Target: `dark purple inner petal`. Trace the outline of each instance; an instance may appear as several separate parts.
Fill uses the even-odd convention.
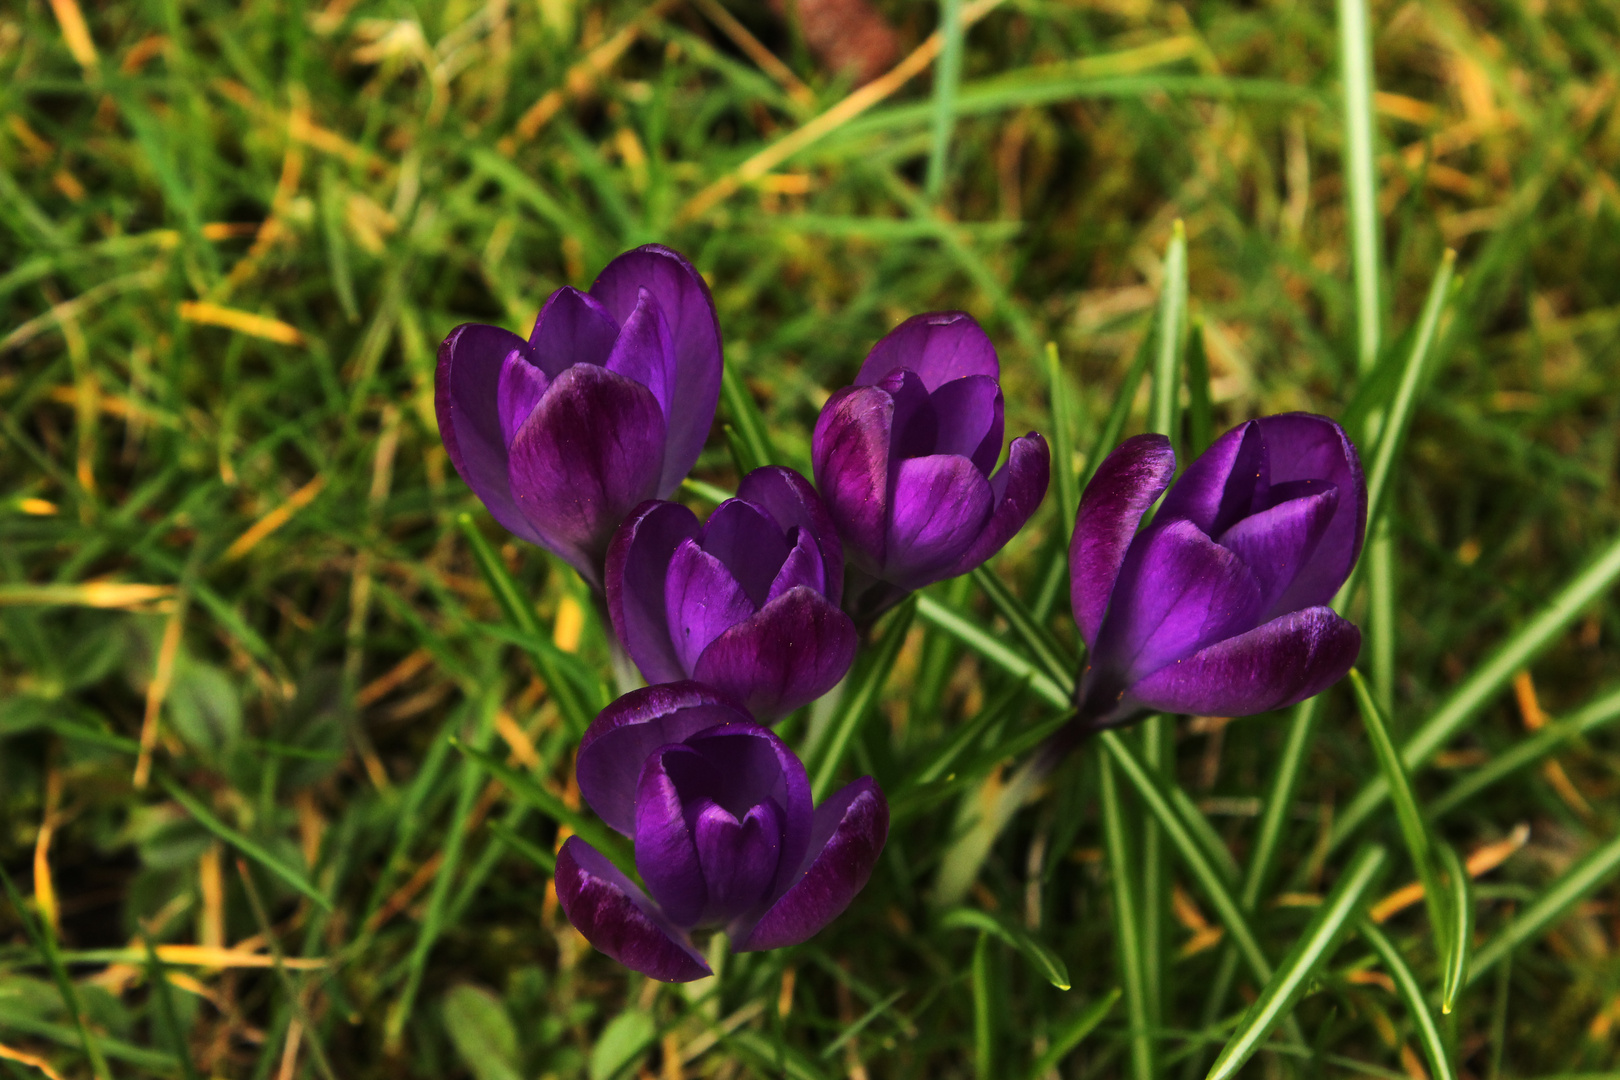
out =
[[[529,342],[535,354],[535,362],[549,377],[554,378],[568,367],[578,363],[605,364],[619,335],[619,324],[597,300],[571,287],[562,287],[549,297],[538,316]]]
[[[732,733],[721,729],[690,739],[684,746],[693,752],[668,759],[669,773],[678,790],[688,821],[694,824],[703,799],[711,801],[739,820],[760,803],[772,801],[783,809],[790,800],[781,764],[771,739],[762,729]]]
[[[839,597],[831,595],[826,586],[825,575],[821,551],[808,531],[795,526],[790,530],[787,539],[794,545],[770,586],[766,602],[774,600],[790,589],[801,586],[811,588],[837,602]]]
[[[933,392],[930,399],[937,418],[937,437],[931,453],[957,454],[970,458],[981,472],[988,476],[994,468],[1002,447],[1004,416],[1002,393],[996,381],[986,376],[969,376],[946,383]]]
[[[670,561],[665,584],[665,610],[676,655],[688,673],[692,672],[704,649],[725,630],[756,613],[757,607],[747,596],[734,576],[718,558],[702,550],[692,538],[678,544]]]
[[[894,401],[890,432],[888,457],[891,473],[898,460],[933,454],[939,438],[939,418],[930,395],[921,378],[910,370],[900,369],[886,377],[878,386],[889,394]]]
[[[635,808],[635,864],[653,897],[677,926],[692,927],[701,920],[708,898],[706,883],[692,836],[692,817],[686,812],[689,799],[681,784],[681,776],[705,765],[699,756],[684,743],[662,746],[647,758],[638,784]]]
[[[1325,481],[1297,481],[1271,489],[1274,498],[1286,490],[1287,496],[1277,500],[1274,505],[1242,519],[1217,538],[1217,542],[1240,557],[1253,573],[1261,589],[1261,622],[1284,613],[1272,609],[1314,555],[1334,516],[1339,500],[1337,486]]]
[[[757,908],[766,901],[777,874],[783,839],[783,811],[775,802],[767,801],[753,805],[741,819],[717,804],[705,799],[695,815],[693,834],[708,891],[708,902],[703,918],[705,923],[722,923]]]
[[[1162,522],[1184,517],[1209,536],[1219,536],[1241,518],[1267,506],[1266,495],[1270,485],[1270,465],[1264,435],[1258,422],[1252,421],[1223,434],[1209,449],[1190,464],[1166,495],[1155,519]]]
[[[539,368],[528,361],[519,350],[514,349],[503,362],[497,390],[497,405],[503,438],[509,446],[518,430],[537,405],[550,383],[550,378]]]
[[[763,511],[739,499],[731,499],[721,504],[710,517],[701,538],[702,548],[728,568],[756,609],[765,603],[773,582],[788,556],[790,548],[781,528]]]
[[[1264,430],[1271,466],[1273,486],[1306,479],[1324,479],[1338,486],[1341,498],[1333,520],[1308,566],[1301,571],[1281,603],[1281,610],[1296,610],[1328,603],[1355,564],[1363,540],[1367,510],[1365,481],[1355,448],[1339,425],[1328,418],[1311,414],[1297,413],[1262,418],[1255,422]]]
[[[644,287],[639,294],[639,301],[624,325],[604,366],[645,386],[652,392],[667,420],[671,419],[671,401],[675,359],[674,345],[667,321],[657,301]]]

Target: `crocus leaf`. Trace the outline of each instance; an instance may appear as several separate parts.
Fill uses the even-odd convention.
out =
[[[939,925],[946,929],[972,929],[995,936],[1021,953],[1037,972],[1060,990],[1070,990],[1071,982],[1067,967],[1059,956],[1026,930],[981,909],[964,907],[948,911],[941,917]]]

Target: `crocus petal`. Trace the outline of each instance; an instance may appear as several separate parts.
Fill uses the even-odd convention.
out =
[[[1339,498],[1339,489],[1324,481],[1315,481],[1317,491],[1296,497],[1240,520],[1217,539],[1218,543],[1243,559],[1259,583],[1262,595],[1260,620],[1264,621],[1293,609],[1277,605],[1302,570],[1310,565],[1335,515]]]
[[[674,423],[671,416],[671,388],[674,375],[674,349],[670,329],[657,301],[648,290],[641,288],[637,305],[625,321],[611,352],[603,366],[647,387],[658,402],[668,424]]]
[[[782,530],[766,512],[739,497],[725,501],[712,513],[704,528],[701,543],[702,549],[725,565],[756,608],[764,604],[774,580],[790,550]]]
[[[987,476],[993,471],[1001,452],[1004,429],[1004,405],[1001,389],[994,379],[983,376],[969,376],[946,383],[931,395],[939,427],[933,452],[957,454],[971,458],[980,471]]]
[[[1200,715],[1242,716],[1283,708],[1317,694],[1344,676],[1356,660],[1361,641],[1359,629],[1324,605],[1282,615],[1246,633],[1218,642],[1145,677],[1132,687],[1129,695],[1151,709]]]
[[[712,974],[704,958],[632,882],[589,844],[573,836],[566,841],[557,858],[555,879],[559,903],[572,925],[600,951],[624,965],[663,982],[687,982]]]
[[[550,384],[550,378],[527,358],[522,351],[514,349],[503,362],[497,390],[497,408],[500,418],[502,435],[508,445],[536,406]]]
[[[889,442],[894,406],[891,395],[877,387],[847,387],[834,393],[822,409],[813,434],[812,455],[815,482],[852,561],[875,573],[884,559],[888,500]]]
[[[737,497],[766,511],[785,535],[795,527],[810,535],[821,553],[826,595],[836,601],[842,596],[843,551],[836,528],[822,500],[810,483],[795,471],[777,466],[766,466],[749,472],[739,484]]]
[[[669,385],[674,389],[669,409],[668,446],[656,492],[663,498],[671,495],[692,467],[708,435],[718,400],[722,368],[721,336],[710,292],[701,275],[677,252],[659,245],[648,245],[620,255],[604,269],[589,291],[621,323],[627,320],[637,304],[641,288],[651,292],[668,323],[675,354],[675,374]]]
[[[1188,520],[1178,520],[1162,526],[1156,524],[1128,552],[1116,584],[1115,597],[1098,632],[1092,667],[1115,675],[1125,685],[1254,624],[1262,595],[1251,570],[1236,555],[1212,541]]]
[[[1039,507],[1047,490],[1050,474],[1050,455],[1044,437],[1032,432],[1013,441],[1009,449],[1008,462],[991,478],[990,487],[996,502],[989,520],[977,538],[944,576],[958,576],[982,564],[1001,549],[1024,526]]]
[[[710,643],[728,629],[754,615],[758,608],[748,597],[725,564],[698,547],[696,540],[684,540],[677,547],[670,561],[664,588],[666,615],[675,652],[686,672],[693,675],[698,660]]]
[[[541,309],[529,339],[534,363],[552,379],[568,367],[580,363],[599,365],[606,363],[620,331],[621,319],[616,319],[595,298],[570,287],[563,287],[553,292]]]
[[[705,923],[727,922],[739,915],[757,910],[777,876],[783,826],[783,810],[769,800],[754,804],[741,819],[709,800],[694,817],[693,836],[708,890],[708,905],[703,916]]]
[[[891,468],[901,459],[935,454],[940,435],[939,417],[930,392],[920,376],[908,369],[898,369],[883,378],[876,386],[890,395],[894,403],[889,439],[888,456]]]
[[[823,568],[822,554],[806,530],[797,530],[795,546],[784,561],[780,570],[770,585],[766,601],[774,600],[791,589],[801,587],[809,588],[836,601],[837,597],[826,586]]]
[[[894,583],[913,590],[947,575],[943,574],[981,535],[995,505],[990,483],[970,459],[951,453],[902,460],[895,469],[884,577]]]
[[[452,330],[440,345],[435,376],[435,406],[440,435],[457,472],[505,529],[534,544],[546,544],[541,532],[525,517],[513,493],[509,471],[508,441],[503,431],[499,399],[500,377],[507,358],[514,352],[532,359],[528,345],[516,335],[496,327],[479,324],[465,324]]]
[[[662,745],[683,742],[700,731],[737,725],[753,726],[751,719],[732,702],[713,688],[689,681],[640,688],[622,696],[601,711],[582,738],[576,758],[576,777],[584,801],[612,828],[628,837],[635,829],[635,798],[644,762]]]
[[[760,803],[771,802],[782,810],[780,862],[768,896],[778,896],[788,885],[810,846],[814,822],[809,781],[802,761],[773,732],[753,724],[721,727],[698,733],[687,740],[687,745],[703,754],[710,763],[716,786],[711,797],[738,817]]]
[[[655,398],[644,386],[592,364],[578,364],[560,374],[512,441],[509,466],[511,487],[526,518],[540,535],[593,585],[600,585],[600,566],[613,531],[635,506],[653,495],[663,461],[664,418]]]
[[[900,324],[873,347],[854,381],[855,385],[875,385],[896,369],[907,368],[919,374],[931,393],[954,379],[976,375],[998,379],[999,364],[993,344],[980,326],[971,316],[959,311],[918,314]]]
[[[1365,479],[1357,451],[1340,425],[1325,417],[1301,412],[1261,418],[1256,421],[1265,437],[1270,463],[1270,484],[1278,486],[1304,480],[1322,479],[1336,485],[1341,496],[1335,513],[1311,559],[1277,603],[1276,610],[1300,609],[1327,603],[1349,575],[1362,549],[1368,511]]]
[[[676,503],[652,500],[639,505],[616,531],[607,554],[604,577],[609,616],[618,639],[649,683],[674,682],[686,677],[671,637],[664,590],[665,577],[674,551],[681,541],[698,536],[701,528],[696,517],[689,509]]]
[[[695,926],[701,921],[708,899],[706,882],[686,812],[688,800],[703,795],[691,793],[694,786],[713,787],[702,774],[711,770],[706,758],[682,742],[658,748],[645,761],[636,793],[634,833],[636,868],[654,898],[673,923],[680,926]]]
[[[1126,552],[1140,525],[1142,517],[1164,491],[1175,471],[1175,455],[1168,438],[1158,434],[1143,434],[1127,440],[1106,457],[1096,471],[1081,497],[1070,547],[1071,605],[1082,636],[1089,649],[1094,644]]]
[[[1208,536],[1218,536],[1241,518],[1265,507],[1270,484],[1270,461],[1262,428],[1253,420],[1224,433],[1201,455],[1190,464],[1161,504],[1155,520],[1163,522],[1183,518],[1192,522]]]
[[[790,946],[807,940],[843,912],[868,881],[886,840],[889,818],[888,807],[880,789],[870,777],[863,777],[837,792],[816,809],[809,854],[792,884],[736,946],[737,951],[757,951]]]
[[[740,700],[755,718],[768,723],[825,694],[847,673],[859,644],[853,621],[824,596],[806,587],[791,589],[749,618],[736,624],[715,638],[698,658],[692,677]]]

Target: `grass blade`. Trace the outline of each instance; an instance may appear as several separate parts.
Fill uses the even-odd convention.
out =
[[[1153,391],[1149,429],[1170,437],[1173,446],[1178,440],[1179,389],[1181,385],[1180,370],[1187,299],[1187,243],[1184,223],[1178,218],[1174,223],[1163,266],[1163,280],[1158,311]]]
[[[1127,823],[1112,763],[1105,754],[1098,759],[1102,820],[1109,875],[1112,886],[1116,945],[1129,1028],[1129,1043],[1132,1075],[1138,1080],[1151,1080],[1155,1073],[1145,977],[1141,961],[1140,935],[1135,888],[1136,877],[1130,854],[1131,845],[1127,832]]]
[[[1079,494],[1078,477],[1074,468],[1073,418],[1074,406],[1064,376],[1057,346],[1054,342],[1048,342],[1045,351],[1051,419],[1050,432],[1053,466],[1052,470],[1060,523],[1066,542],[1072,535],[1078,508]]]
[[[1450,946],[1443,954],[1446,958],[1442,983],[1442,1013],[1450,1014],[1463,987],[1467,985],[1470,954],[1472,948],[1473,916],[1471,880],[1457,852],[1451,845],[1441,841],[1435,844],[1440,865],[1445,875],[1449,910]]]
[[[1028,1073],[1028,1080],[1041,1080],[1061,1063],[1108,1015],[1121,997],[1122,991],[1117,987],[1084,1009],[1057,1033],[1052,1036],[1048,1048],[1035,1062]]]
[[[183,1080],[201,1080],[191,1057],[184,1032],[180,1024],[165,966],[159,957],[150,939],[143,930],[141,937],[146,956],[147,976],[161,1026],[180,1064]]]
[[[1028,689],[1028,679],[1019,682],[985,705],[973,720],[958,727],[948,740],[922,764],[916,768],[908,779],[898,786],[896,795],[935,782],[948,775],[957,759],[971,746],[1018,701]]]
[[[1620,537],[1616,538],[1579,572],[1550,603],[1508,637],[1449,697],[1404,745],[1400,754],[1407,769],[1414,770],[1425,763],[1511,680],[1514,674],[1545,648],[1596,598],[1620,578]],[[1381,776],[1366,784],[1335,823],[1329,842],[1329,852],[1339,846],[1387,799],[1390,790]]]
[[[766,423],[745,383],[733,364],[727,363],[722,368],[721,394],[726,414],[736,437],[755,467],[780,462],[770,439]]]
[[[915,614],[916,605],[907,600],[888,617],[882,639],[861,669],[854,685],[848,688],[839,705],[838,713],[829,725],[826,746],[817,755],[812,777],[812,799],[818,803],[828,794],[860,726],[872,712],[900,654]]]
[[[1380,347],[1380,257],[1373,107],[1374,84],[1367,0],[1338,0],[1338,39],[1341,71],[1347,210],[1350,221],[1357,324],[1357,371],[1365,373],[1375,365]]]
[[[555,872],[555,856],[520,835],[505,823],[495,819],[490,819],[486,825],[498,839],[500,843],[522,855],[537,866],[548,875]]]
[[[1036,622],[1033,616],[1013,592],[988,567],[980,566],[971,571],[974,582],[984,593],[998,613],[1004,618],[1024,649],[1059,686],[1074,684],[1078,661],[1067,654],[1045,629]]]
[[[166,776],[160,776],[159,781],[171,797],[205,828],[305,896],[326,912],[334,911],[332,902],[299,871],[281,861],[266,848],[225,824],[201,803]]]
[[[1190,461],[1201,455],[1213,440],[1213,408],[1209,365],[1205,339],[1205,328],[1202,318],[1193,320],[1186,347],[1185,376],[1189,399],[1187,422],[1186,458]]]
[[[1573,866],[1535,901],[1486,943],[1474,956],[1468,981],[1475,982],[1517,946],[1535,937],[1560,918],[1620,866],[1620,836],[1616,836]]]
[[[1406,772],[1384,719],[1365,680],[1357,670],[1352,667],[1349,677],[1359,711],[1382,774],[1391,791],[1391,797],[1403,837],[1418,876],[1424,887],[1424,897],[1437,952],[1446,968],[1452,961],[1448,951],[1454,941],[1448,931],[1449,920],[1435,867],[1433,845]]]
[[[1333,950],[1356,919],[1368,891],[1378,879],[1385,857],[1384,849],[1373,844],[1359,852],[1278,967],[1275,976],[1267,981],[1253,1005],[1246,1011],[1208,1074],[1208,1080],[1223,1080],[1236,1072],[1259,1048],[1278,1023],[1289,1014],[1322,964],[1331,957]]]
[[[1397,989],[1418,1028],[1420,1038],[1429,1061],[1432,1080],[1454,1080],[1455,1075],[1442,1037],[1421,986],[1394,943],[1369,919],[1363,918],[1357,925],[1358,932],[1374,949],[1396,983]]]
[[[1086,460],[1084,474],[1080,479],[1079,488],[1083,491],[1102,461],[1120,440],[1134,403],[1138,388],[1154,355],[1152,348],[1153,340],[1151,335],[1145,334],[1133,363],[1120,383],[1112,406]]]
[[[319,1034],[319,1030],[306,1009],[299,987],[294,981],[284,962],[284,955],[270,918],[252,878],[252,872],[245,859],[238,858],[236,864],[247,898],[260,931],[271,953],[275,972],[286,996],[289,1007],[303,1027],[313,1059],[324,1080],[336,1080]]]
[[[532,606],[525,599],[497,553],[476,527],[470,514],[465,512],[457,516],[457,524],[505,617],[519,630],[531,638],[541,638],[542,631]],[[535,647],[528,650],[559,710],[577,737],[583,734],[593,718],[594,712],[564,675],[556,661],[546,649]]]
[[[489,752],[452,737],[450,744],[509,790],[516,797],[562,825],[567,826],[628,874],[632,874],[634,864],[621,839],[593,817],[570,808],[533,778],[508,765]]]
[[[957,93],[960,80],[965,35],[961,14],[962,0],[940,0],[940,30],[942,45],[934,70],[934,93],[931,141],[925,180],[925,191],[930,199],[938,199],[943,190],[948,162],[949,146],[954,125]]]
[[[1037,972],[1058,989],[1066,991],[1072,987],[1067,966],[1060,957],[1026,930],[981,909],[975,908],[957,908],[945,913],[938,924],[945,929],[970,929],[996,937],[1022,954]]]
[[[995,1080],[995,1067],[993,995],[991,984],[989,934],[981,933],[976,942],[970,969],[974,1024],[975,1073],[980,1080]]]
[[[917,614],[927,623],[944,631],[997,667],[1015,677],[1028,679],[1030,689],[1048,702],[1061,708],[1068,708],[1073,690],[1072,678],[1062,684],[1040,671],[1036,665],[1005,645],[989,632],[968,618],[923,593],[917,596]]]

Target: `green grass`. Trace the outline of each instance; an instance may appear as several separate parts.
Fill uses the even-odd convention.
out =
[[[698,213],[693,201],[850,93],[763,4],[726,6],[786,67],[760,66],[696,4],[192,2],[84,4],[89,40],[74,36],[72,0],[0,7],[0,857],[24,904],[0,905],[0,1047],[46,1060],[65,1077],[779,1077],[1188,1077],[1249,1058],[1242,1075],[1405,1075],[1410,1066],[1483,1079],[1603,1073],[1620,1065],[1620,740],[1620,610],[1612,600],[1620,547],[1620,14],[1605,0],[1380,1],[1368,13],[1372,100],[1343,98],[1336,5],[1074,0],[880,5],[912,49],[949,13],[942,87],[924,72]],[[872,654],[871,695],[785,726],[798,746],[818,732],[818,787],[870,771],[901,801],[884,861],[850,912],[803,947],[727,958],[719,984],[664,989],[598,956],[565,924],[548,884],[559,819],[577,822],[571,747],[611,679],[605,635],[572,572],[495,528],[447,463],[431,414],[435,346],[467,319],[525,329],[550,289],[585,285],[617,251],[653,240],[684,250],[711,280],[734,374],[721,412],[743,454],[805,466],[817,408],[894,322],[922,310],[961,307],[981,318],[1001,349],[1011,433],[1040,428],[1068,457],[1042,512],[986,573],[928,591],[894,658]],[[1342,417],[1377,473],[1390,539],[1345,604],[1368,633],[1369,708],[1388,740],[1381,763],[1347,686],[1298,711],[1221,725],[1185,717],[1090,744],[962,863],[984,781],[1060,714],[1073,653],[1059,509],[1117,438],[1171,423],[1182,446],[1250,416],[1300,407]],[[1473,964],[1417,900],[1375,927],[1363,905],[1417,878],[1407,841],[1426,836],[1467,856],[1526,825],[1530,841],[1473,883]],[[1155,329],[1176,220],[1184,236],[1190,390],[1164,394],[1178,337]],[[733,452],[716,425],[693,494],[734,486]],[[259,966],[219,969],[176,947],[246,943]],[[1446,248],[1458,251],[1444,315],[1428,301]],[[939,880],[965,881],[967,914],[931,902]],[[1526,730],[1524,670],[1551,723]],[[1388,774],[1405,780],[1401,816],[1381,794]],[[39,1070],[0,1053],[0,1073],[33,1078]],[[1354,851],[1385,849],[1381,881]]]

